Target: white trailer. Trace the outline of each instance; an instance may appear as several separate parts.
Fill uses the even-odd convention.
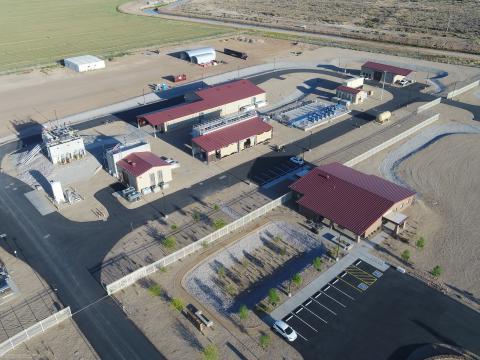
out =
[[[345,86],[356,89],[362,87],[364,83],[364,78],[362,77],[351,77],[353,78],[345,79],[344,82],[343,82]]]
[[[64,63],[65,67],[69,68],[77,72],[83,72],[106,68],[105,67],[105,61],[94,56],[90,55],[85,55],[83,56],[73,57],[64,59]]]

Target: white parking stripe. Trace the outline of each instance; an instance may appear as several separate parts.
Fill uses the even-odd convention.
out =
[[[286,322],[290,320],[293,316],[290,316],[285,320]]]
[[[332,285],[332,287],[349,298],[352,300],[356,300],[355,299],[346,293],[336,287]]]
[[[322,291],[322,293],[337,303],[343,307],[346,308],[346,305],[345,305],[331,296],[326,293]]]
[[[305,307],[304,306],[305,310],[306,310],[313,314],[315,316],[322,321],[327,324],[328,322],[313,312],[309,309]]]
[[[357,266],[363,262],[360,260],[354,265]]]
[[[311,299],[326,309],[330,312],[335,315],[337,315],[337,313],[336,313],[321,303],[314,299]]]
[[[298,332],[298,330],[293,329],[293,326],[292,328],[297,334],[298,335],[306,341],[308,341],[308,339],[304,337],[301,333]]]
[[[333,283],[334,284],[335,284],[340,280],[336,279],[335,279]]]
[[[292,314],[306,325],[316,332],[318,332],[318,330],[316,329],[301,318],[295,314]]]

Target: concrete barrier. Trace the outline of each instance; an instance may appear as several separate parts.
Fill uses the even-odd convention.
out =
[[[448,99],[452,99],[454,97],[459,95],[476,87],[480,85],[480,80],[477,80],[459,89],[454,90],[448,93],[447,94],[446,98]]]
[[[353,166],[361,162],[394,144],[414,133],[419,130],[431,124],[439,119],[439,114],[436,114],[427,119],[402,133],[369,150],[362,154],[348,161],[343,165],[349,166]]]
[[[418,107],[416,113],[418,114],[431,108],[441,103],[441,98],[438,98],[436,99]]]

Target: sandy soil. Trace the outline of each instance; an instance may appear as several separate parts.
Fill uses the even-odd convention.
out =
[[[480,173],[480,159],[477,155],[480,150],[480,135],[451,135],[440,140],[406,160],[399,167],[398,175],[410,185],[417,190],[424,201],[430,207],[440,216],[441,220],[438,224],[433,224],[419,220],[419,233],[424,235],[427,239],[428,245],[421,255],[421,267],[427,270],[431,269],[436,265],[440,265],[445,269],[442,278],[446,285],[464,291],[465,295],[472,294],[476,299],[480,299],[480,285],[478,281],[480,250],[477,243],[478,235],[478,225],[480,221],[480,181],[478,177]]]
[[[67,320],[56,326],[50,329],[45,333],[30,340],[11,351],[4,357],[7,359],[50,360],[68,359],[71,360],[96,360],[100,358],[88,342],[76,325],[73,320]]]

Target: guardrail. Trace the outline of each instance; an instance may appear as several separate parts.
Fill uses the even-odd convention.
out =
[[[44,332],[48,329],[71,317],[72,316],[71,312],[70,307],[67,307],[39,322],[24,330],[10,338],[0,344],[0,356],[4,355],[19,345],[35,336]]]
[[[291,199],[292,194],[290,192],[272,201],[244,216],[236,220],[222,228],[185,247],[150,264],[138,269],[127,275],[107,285],[106,289],[109,296],[133,284],[137,281],[154,273],[160,269],[178,261],[212,243],[226,235],[242,227]]]
[[[438,98],[436,99],[418,107],[416,113],[418,114],[431,108],[441,103],[441,98]]]
[[[452,99],[454,97],[463,93],[480,85],[480,80],[477,80],[459,89],[454,90],[448,93],[447,94],[446,98],[448,99]]]
[[[354,158],[343,164],[349,167],[353,166],[362,161],[372,156],[390,146],[412,134],[424,127],[428,126],[439,119],[439,114],[436,114],[427,119],[415,126],[392,138],[377,146]]]

